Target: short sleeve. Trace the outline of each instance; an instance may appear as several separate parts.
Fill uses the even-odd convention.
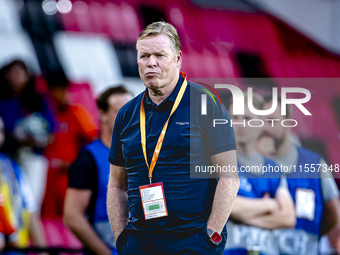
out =
[[[81,151],[79,155],[72,165],[70,166],[68,174],[69,174],[69,187],[79,189],[88,189],[93,191],[97,186],[96,187],[98,177],[97,176],[97,169],[95,161],[92,155],[89,151],[84,150],[82,151]]]
[[[230,115],[224,106],[224,105],[219,102],[217,98],[213,98],[209,96],[207,96],[208,111],[205,120],[203,120],[205,133],[204,136],[205,140],[210,143],[211,153],[213,155],[227,151],[231,150],[235,150],[236,148],[235,136],[234,131],[231,125],[231,119]]]
[[[325,172],[321,171],[320,174],[321,187],[322,191],[323,200],[326,202],[338,197],[339,197],[339,191],[332,175],[330,171]],[[321,158],[319,162],[322,165],[327,164],[325,160]],[[328,165],[327,168],[328,170]]]
[[[109,157],[109,162],[114,165],[119,166],[125,166],[126,164],[125,158],[123,156],[122,144],[121,140],[122,120],[122,115],[121,110],[120,110],[116,118],[113,131],[111,145]]]

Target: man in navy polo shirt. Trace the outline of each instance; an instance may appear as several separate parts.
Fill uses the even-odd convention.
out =
[[[119,254],[222,254],[225,246],[227,237],[225,225],[233,205],[239,186],[237,172],[221,172],[213,178],[190,178],[191,176],[200,177],[193,169],[205,169],[209,166],[224,166],[230,169],[237,169],[235,138],[233,129],[228,125],[213,125],[213,119],[223,119],[230,120],[230,115],[215,96],[198,86],[187,82],[184,74],[180,73],[182,58],[180,41],[174,26],[164,22],[155,22],[141,32],[137,41],[137,58],[140,76],[147,89],[121,108],[117,116],[114,128],[109,159],[111,167],[107,198],[108,213]],[[202,94],[206,94],[208,114],[201,115],[200,100]]]

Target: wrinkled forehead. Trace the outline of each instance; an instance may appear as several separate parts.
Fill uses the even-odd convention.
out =
[[[156,35],[151,35],[137,41],[137,51],[141,53],[150,52],[156,52],[165,51],[167,52],[175,49],[174,48],[170,39],[167,35],[163,34],[160,34]]]

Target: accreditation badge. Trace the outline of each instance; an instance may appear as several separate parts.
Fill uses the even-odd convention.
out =
[[[295,195],[297,196],[295,197],[296,203],[296,213],[298,218],[303,218],[307,219],[311,221],[314,220],[315,214],[315,194],[313,190],[309,189],[304,189],[298,188]]]
[[[139,187],[143,208],[145,219],[146,220],[162,217],[167,216],[168,214],[165,199],[163,186],[162,182],[158,182],[160,183],[156,183],[142,186]]]

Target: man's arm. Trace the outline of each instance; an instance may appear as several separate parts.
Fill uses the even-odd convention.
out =
[[[333,177],[332,172],[328,171],[320,171],[320,180],[322,192],[323,202],[324,200],[323,206],[324,204],[323,213],[321,227],[320,231],[320,235],[323,235],[329,232],[332,228],[336,226],[339,221],[339,195],[339,191]],[[328,170],[329,168],[325,160],[322,157],[319,162],[322,166],[326,165]],[[332,240],[333,242],[333,237]]]
[[[325,202],[324,203],[323,213],[320,231],[320,235],[323,235],[328,233],[332,228],[336,226],[338,219],[338,198],[334,198],[330,200]]]
[[[30,215],[29,231],[33,241],[34,245],[37,246],[41,247],[45,247],[47,246],[44,232],[41,220],[36,212],[31,212]]]
[[[234,207],[233,205],[233,209],[231,212],[231,217],[237,220],[239,220],[243,222],[246,222],[249,218],[253,218],[259,216],[278,210],[279,206],[279,205],[275,199],[265,196],[262,198],[248,198],[238,195],[235,200]]]
[[[237,171],[233,173],[231,172],[222,173],[218,173],[219,180],[216,189],[212,209],[209,219],[207,223],[207,228],[217,232],[221,233],[224,226],[228,218],[233,207],[234,202],[239,188],[239,181]],[[213,165],[226,166],[230,165],[230,168],[237,168],[236,150],[232,150],[217,154],[212,156],[212,161]]]
[[[96,254],[104,255],[105,254],[111,254],[110,250],[102,241],[95,232],[93,228],[88,220],[85,216],[86,210],[90,202],[92,191],[85,189],[77,189],[68,187],[66,194],[64,208],[64,214],[63,219],[64,223],[75,235],[82,243]]]
[[[279,206],[278,209],[268,214],[255,217],[248,219],[246,223],[263,228],[271,229],[286,228],[295,227],[296,220],[293,201],[287,188],[285,187],[278,187],[275,197]]]
[[[337,251],[340,255],[340,224],[339,220],[340,216],[339,217],[340,211],[340,202],[338,198],[336,198],[337,202],[337,206],[338,220],[336,226],[330,230],[327,234],[329,241],[332,247],[336,248]]]
[[[110,175],[108,187],[107,198],[107,205],[108,215],[111,225],[112,230],[114,235],[115,241],[116,242],[118,237],[123,230],[127,224],[128,218],[128,207],[127,184],[127,177],[125,167],[118,166],[110,164]]]

